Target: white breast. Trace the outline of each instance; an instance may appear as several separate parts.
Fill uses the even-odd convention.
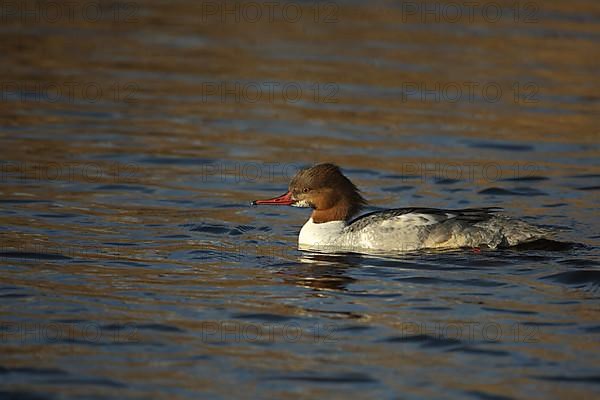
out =
[[[298,242],[300,246],[304,247],[308,246],[312,248],[335,246],[340,237],[342,231],[347,224],[343,221],[335,221],[320,223],[314,223],[312,218],[310,218],[301,229]]]

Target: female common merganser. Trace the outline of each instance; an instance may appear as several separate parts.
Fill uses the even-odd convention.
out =
[[[492,248],[507,247],[546,238],[551,231],[497,214],[500,208],[495,207],[448,210],[429,208],[401,208],[372,212],[351,220],[367,203],[355,185],[344,175],[337,166],[329,163],[324,163],[299,171],[290,182],[288,192],[272,199],[252,201],[252,205],[288,205],[298,207],[309,207],[313,209],[312,215],[302,228],[299,235],[299,248],[310,250],[334,250],[359,252],[398,251],[408,251],[420,249],[449,249],[467,247],[487,247]]]

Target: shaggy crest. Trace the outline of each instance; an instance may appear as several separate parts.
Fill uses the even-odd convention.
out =
[[[338,166],[330,163],[322,163],[299,171],[291,181],[289,187],[289,191],[296,196],[304,191],[318,191],[324,189],[331,189],[339,200],[338,208],[343,211],[343,219],[347,220],[358,213],[367,203],[360,193],[360,190],[343,174]]]

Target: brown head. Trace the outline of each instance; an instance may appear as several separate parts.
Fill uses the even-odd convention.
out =
[[[347,221],[361,209],[367,203],[355,185],[346,177],[342,173],[336,165],[328,163],[324,163],[299,171],[290,182],[288,192],[281,196],[266,200],[255,200],[253,204],[289,205],[299,207],[309,207],[313,208],[312,218],[315,223],[319,223],[342,220]]]

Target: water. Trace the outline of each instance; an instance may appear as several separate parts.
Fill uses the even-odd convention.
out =
[[[284,4],[252,23],[241,7],[221,16],[221,3],[176,2],[98,3],[103,14],[32,18],[22,10],[1,15],[2,85],[0,151],[2,162],[0,288],[0,391],[7,398],[223,398],[227,397],[364,398],[589,398],[600,393],[598,227],[599,150],[598,44],[600,37],[600,10],[596,1],[563,2],[503,3],[503,17],[495,22],[478,7],[472,22],[465,16],[452,23],[439,9],[440,22],[433,21],[397,2],[288,3],[303,10],[299,20],[280,14]],[[371,202],[370,209],[412,206],[453,208],[497,206],[532,223],[554,228],[560,241],[577,243],[566,249],[427,252],[385,257],[313,254],[296,251],[297,232],[308,216],[306,209],[249,207],[250,200],[281,194],[298,167],[326,161],[338,163]]]

